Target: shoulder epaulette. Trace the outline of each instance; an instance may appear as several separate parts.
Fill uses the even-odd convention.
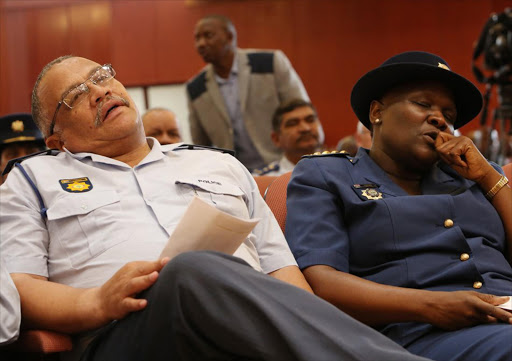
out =
[[[192,101],[199,97],[202,94],[207,91],[206,84],[206,71],[203,71],[195,77],[191,82],[187,84],[187,90]]]
[[[348,158],[351,156],[350,155],[347,151],[341,150],[343,151],[330,151],[316,152],[312,154],[303,155],[302,158],[325,157],[329,156],[342,157]]]
[[[227,149],[201,145],[187,144],[182,144],[177,147],[173,149],[173,151],[186,150],[207,150],[216,151],[229,154],[233,156],[235,156],[235,152],[236,151]]]
[[[2,175],[5,175],[9,173],[16,163],[20,163],[25,160],[36,156],[43,155],[52,155],[54,156],[60,153],[60,151],[56,149],[47,149],[49,150],[45,150],[27,155],[22,157],[16,158],[9,160],[7,164],[2,173]]]
[[[280,167],[279,163],[276,161],[274,161],[266,166],[253,170],[252,174],[259,176],[265,175],[269,173],[274,171],[278,171]]]
[[[253,53],[249,53],[247,54],[249,62],[251,69],[251,73],[273,73],[274,69],[273,68],[273,64],[274,52],[255,52]]]

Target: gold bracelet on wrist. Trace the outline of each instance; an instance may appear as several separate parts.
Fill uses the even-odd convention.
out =
[[[488,200],[492,200],[492,199],[503,187],[507,185],[509,181],[506,177],[502,175],[498,182],[485,194],[485,196]]]

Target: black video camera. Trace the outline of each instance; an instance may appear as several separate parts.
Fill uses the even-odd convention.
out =
[[[505,84],[512,83],[511,74],[512,76],[512,8],[507,8],[503,13],[497,14],[492,14],[484,26],[473,53],[473,71],[478,81],[482,83],[493,84]],[[483,63],[485,68],[494,72],[487,77],[484,73],[476,64],[477,60],[483,53]]]

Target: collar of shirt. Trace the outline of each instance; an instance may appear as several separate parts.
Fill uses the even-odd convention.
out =
[[[233,62],[229,75],[227,79],[221,77],[216,73],[214,71],[216,82],[221,86],[229,82],[234,78],[237,77],[238,71],[238,69],[237,54],[235,53],[233,60]]]
[[[167,145],[162,146],[156,139],[151,137],[147,137],[146,139],[151,150],[146,156],[135,168],[151,162],[157,161],[165,157],[165,154],[183,143],[178,143]],[[107,164],[128,168],[130,168],[126,163],[101,155],[93,153],[87,152],[72,153],[64,147],[64,151],[75,159],[80,160],[89,157],[92,161]]]
[[[421,186],[424,194],[442,194],[457,193],[461,187],[468,187],[472,182],[465,179],[457,175],[456,171],[450,171],[450,168],[439,161],[437,164],[433,166],[430,172],[424,176],[421,182]],[[352,162],[357,168],[366,181],[364,182],[378,184],[381,192],[393,195],[408,195],[403,189],[391,180],[391,179],[383,169],[373,161],[369,154],[369,150],[360,147]]]
[[[295,166],[286,156],[284,156],[280,159],[279,164],[279,170],[285,173],[293,170]]]

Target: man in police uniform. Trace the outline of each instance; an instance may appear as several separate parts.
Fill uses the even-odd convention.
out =
[[[20,301],[19,295],[0,255],[0,285],[1,289],[0,304],[0,346],[14,342],[18,338],[21,320]]]
[[[0,173],[4,170],[7,163],[10,159],[21,157],[44,149],[44,141],[41,133],[34,123],[31,114],[25,113],[16,113],[0,117]],[[2,176],[0,180],[1,185],[4,181],[6,176]]]
[[[279,50],[267,50],[241,49],[236,47],[236,29],[228,18],[218,15],[205,16],[198,22],[195,29],[195,45],[199,54],[208,65],[197,75],[187,83],[187,93],[189,109],[189,121],[192,139],[195,144],[212,145],[235,150],[238,159],[250,170],[261,167],[277,159],[282,155],[279,149],[272,143],[270,136],[272,129],[271,120],[275,110],[282,103],[295,98],[310,100],[300,78],[283,52]]]
[[[245,167],[230,155],[217,151],[197,149],[193,146],[161,145],[153,138],[146,138],[138,111],[123,85],[115,79],[115,72],[110,64],[101,65],[84,58],[65,56],[52,61],[41,72],[34,87],[32,105],[34,119],[44,134],[47,146],[61,150],[57,154],[32,157],[13,169],[4,186],[0,188],[0,240],[4,259],[22,298],[23,320],[28,327],[41,327],[95,338],[86,351],[85,360],[251,359],[268,360],[364,360],[385,359],[420,360],[402,348],[313,295],[297,266],[276,221],[260,196],[254,180]],[[187,252],[170,260],[158,258],[160,253],[190,202],[196,196],[220,210],[245,219],[261,218],[257,225],[233,256],[214,252]]]
[[[295,166],[303,155],[310,154],[318,151],[322,146],[324,135],[318,118],[316,109],[310,102],[299,99],[295,99],[281,105],[274,114],[272,121],[273,130],[271,134],[271,139],[276,146],[283,151],[283,156],[278,160],[271,163],[266,166],[253,171],[253,176],[268,175],[277,176],[292,171]]]

